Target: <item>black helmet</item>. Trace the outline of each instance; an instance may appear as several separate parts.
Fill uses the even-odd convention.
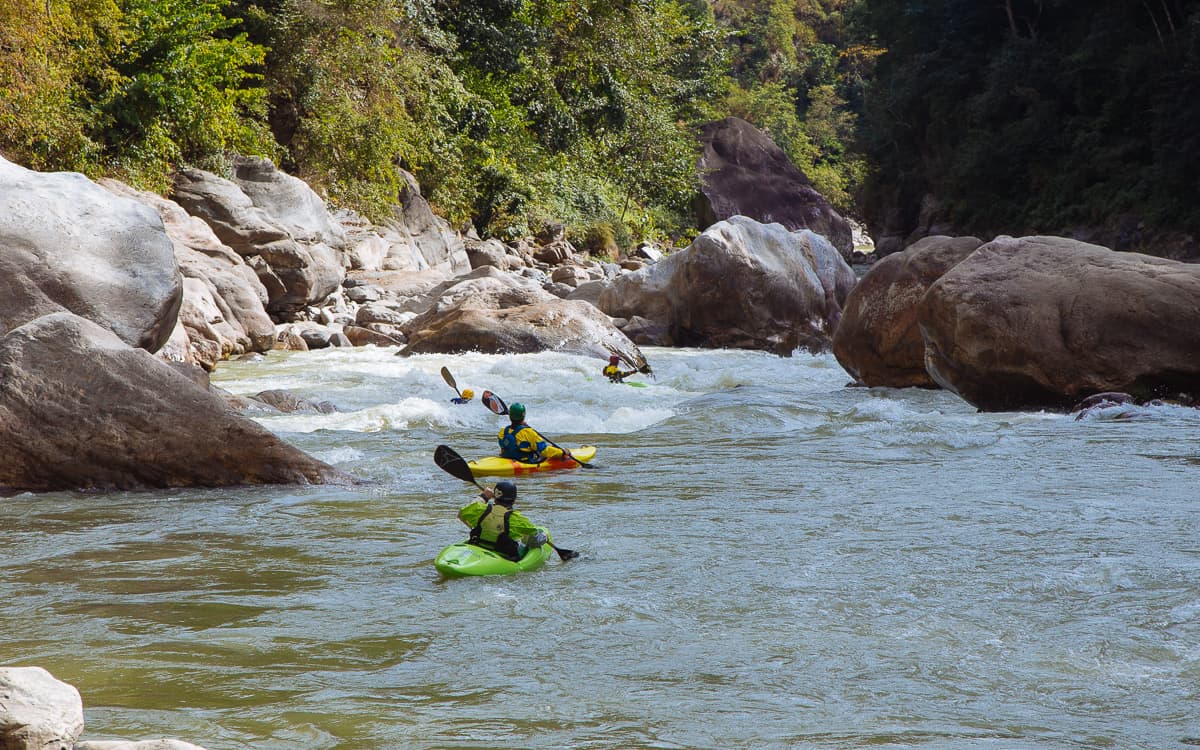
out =
[[[496,501],[504,505],[511,506],[516,499],[517,495],[517,489],[515,483],[508,481],[501,481],[496,484],[494,490]]]

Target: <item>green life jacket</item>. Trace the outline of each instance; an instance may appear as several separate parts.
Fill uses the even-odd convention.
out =
[[[468,543],[495,551],[512,560],[519,560],[520,556],[517,542],[511,538],[509,519],[513,509],[506,509],[503,514],[492,514],[495,505],[489,503],[470,533]]]

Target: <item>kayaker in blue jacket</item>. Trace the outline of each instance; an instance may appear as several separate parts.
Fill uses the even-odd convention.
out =
[[[570,452],[553,445],[531,427],[524,423],[526,407],[520,402],[509,405],[510,425],[504,427],[497,433],[501,457],[529,463],[537,463],[561,457],[572,459]]]
[[[517,494],[516,485],[509,481],[501,481],[492,489],[484,489],[481,496],[484,501],[476,501],[462,508],[458,515],[459,519],[472,529],[467,543],[493,550],[514,561],[519,561],[530,548],[540,546],[550,541],[549,535],[537,527],[522,514],[513,509]]]
[[[467,404],[473,399],[474,393],[472,389],[467,388],[462,391],[460,397],[450,399],[450,402],[456,404]]]
[[[632,374],[636,374],[639,370],[635,369],[627,371],[622,371],[619,366],[620,359],[616,354],[609,357],[609,364],[603,369],[603,373],[611,382],[618,383],[623,382],[624,378]]]

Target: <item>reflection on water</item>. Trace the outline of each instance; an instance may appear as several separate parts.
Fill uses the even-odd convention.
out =
[[[338,414],[263,417],[260,421],[306,451],[370,481],[359,487],[298,487],[13,497],[0,506],[0,654],[5,664],[38,664],[81,689],[90,738],[176,736],[210,748],[707,748],[1163,748],[1194,741],[1200,667],[1200,552],[1194,508],[1200,484],[1193,444],[1200,418],[1193,410],[1157,406],[1133,421],[1048,414],[983,414],[943,392],[844,388],[847,378],[831,357],[778,358],[760,353],[650,350],[657,378],[649,388],[617,388],[598,377],[604,362],[566,355],[397,357],[389,350],[367,348],[284,355],[224,365],[216,384],[241,395],[277,387],[339,405]],[[440,367],[449,366],[459,386],[528,404],[530,422],[562,445],[597,444],[596,468],[521,479],[519,507],[583,557],[516,577],[443,581],[431,566],[438,549],[466,536],[454,515],[477,490],[437,469],[432,447],[444,442],[468,458],[492,453],[501,420],[477,403],[453,406]]]

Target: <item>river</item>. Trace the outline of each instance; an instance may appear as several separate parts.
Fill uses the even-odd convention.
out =
[[[1200,412],[1171,406],[1102,411],[1084,418],[1046,413],[981,414],[948,392],[853,388],[831,355],[779,358],[759,352],[646,349],[657,376],[646,389],[610,384],[598,376],[604,362],[560,354],[395,357],[392,350],[371,347],[284,354],[220,365],[213,382],[237,394],[280,388],[338,405],[338,413],[265,417],[258,421],[297,446],[369,482],[355,487],[278,487],[136,493],[19,495],[0,503],[0,657],[5,665],[42,665],[84,695],[87,739],[177,737],[214,750],[396,748],[871,748],[976,749],[1181,748],[1200,744]],[[431,563],[439,549],[466,536],[454,514],[477,490],[434,466],[433,448],[443,442],[469,458],[493,453],[500,420],[477,401],[484,387],[528,407],[528,422],[562,445],[598,444],[595,467],[519,480],[519,508],[582,557],[518,576],[442,581]],[[453,406],[440,367],[478,394],[473,404]]]

